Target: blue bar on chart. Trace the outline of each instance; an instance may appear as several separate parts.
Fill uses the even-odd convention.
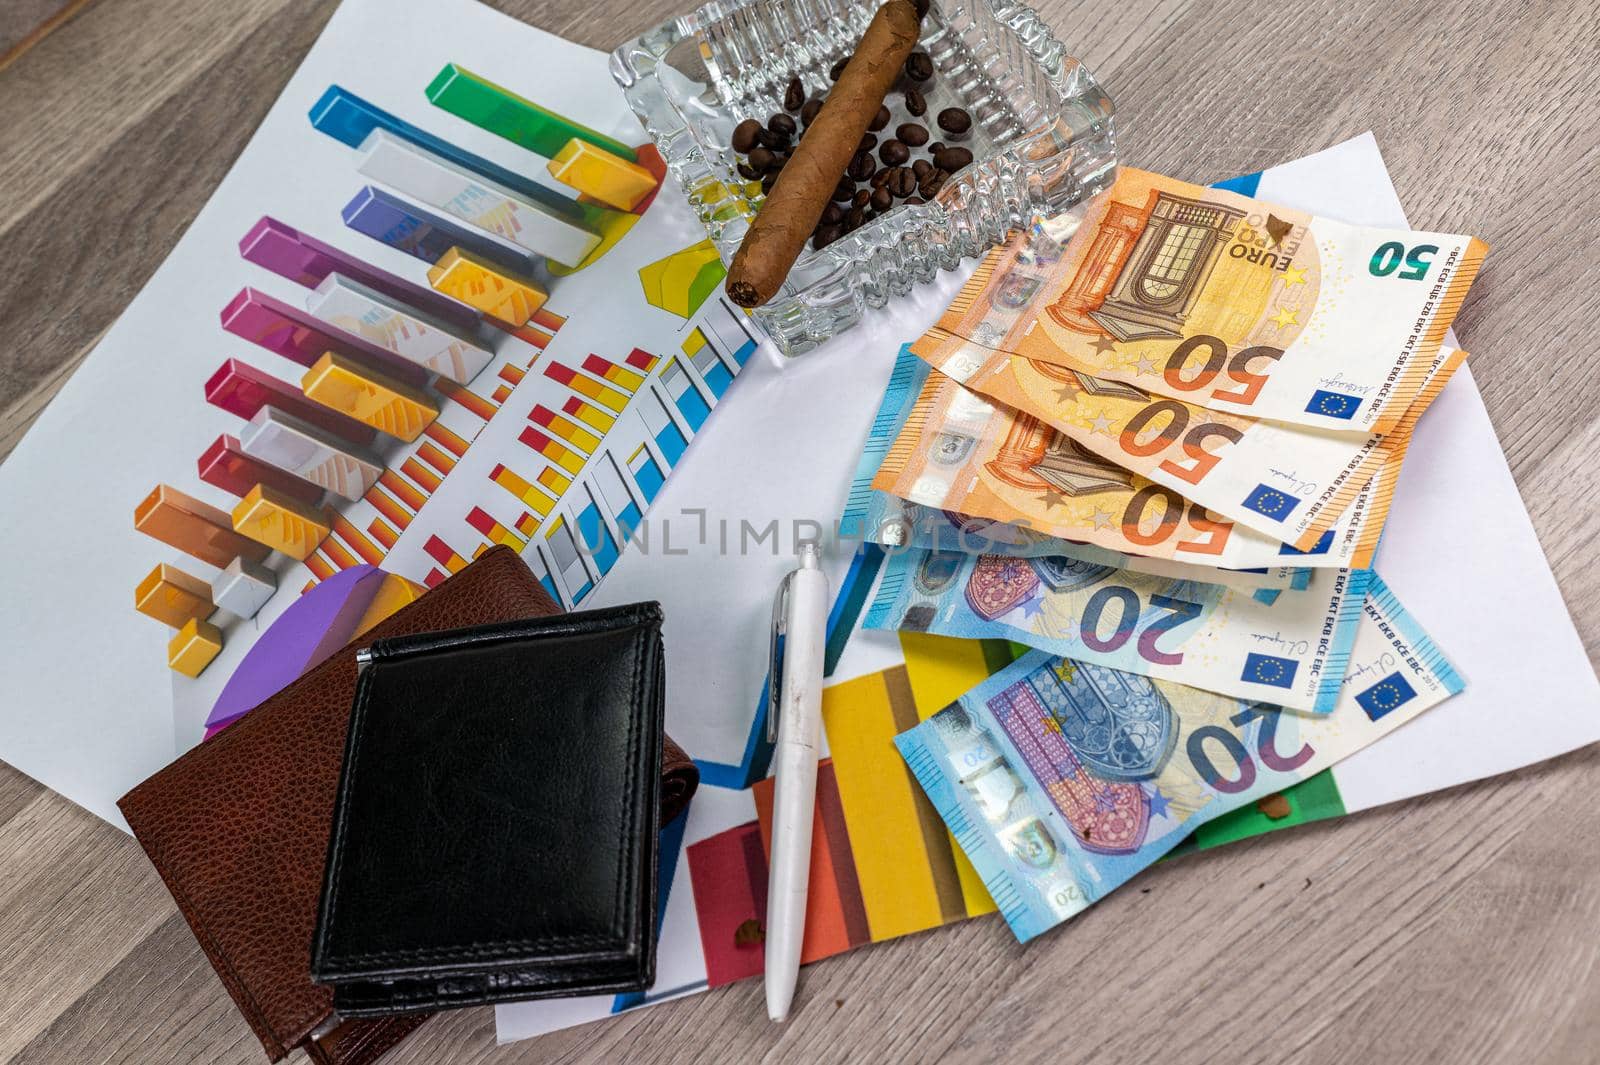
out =
[[[295,229],[269,216],[262,216],[238,243],[242,258],[313,290],[331,274],[337,273],[412,307],[436,317],[462,330],[476,330],[481,318],[472,309],[429,288],[414,284]]]
[[[356,168],[364,176],[388,186],[413,199],[563,265],[576,268],[600,242],[600,233],[586,225],[582,214],[568,209],[559,196],[555,205],[537,199],[525,197],[384,130],[375,130],[362,144],[363,155]]]
[[[575,489],[572,509],[577,513],[576,524],[581,543],[590,556],[590,561],[601,577],[607,573],[619,556],[619,548],[612,530],[606,521],[587,484],[580,482]]]
[[[675,465],[687,446],[688,436],[672,417],[666,401],[653,386],[642,393],[636,407],[652,438],[660,449],[667,467],[667,471],[661,471],[663,477]]]
[[[688,424],[690,435],[698,431],[710,412],[710,405],[700,393],[681,359],[673,358],[661,372],[660,382]]]
[[[442,215],[373,186],[366,186],[341,210],[341,217],[347,227],[421,260],[431,266],[443,259],[453,248],[460,247],[513,273],[527,275],[537,271],[538,258],[484,230],[453,221]]]
[[[643,507],[648,504],[648,498],[639,498],[621,471],[611,449],[607,448],[598,455],[588,476],[591,487],[611,518],[611,523],[624,538],[641,525]],[[639,485],[639,494],[643,495],[643,488]]]
[[[573,606],[578,605],[594,588],[594,580],[565,515],[558,515],[547,527],[540,553],[545,556],[550,575],[561,590],[561,599]]]

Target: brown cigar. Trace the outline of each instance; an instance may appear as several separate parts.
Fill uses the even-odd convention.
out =
[[[878,11],[867,28],[855,52],[778,177],[747,232],[729,270],[726,287],[731,298],[742,307],[757,307],[777,294],[794,263],[798,259],[870,124],[918,41],[920,18],[912,0],[888,0]]]

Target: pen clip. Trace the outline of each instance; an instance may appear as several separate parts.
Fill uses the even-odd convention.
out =
[[[793,570],[785,575],[778,587],[774,598],[769,656],[768,699],[766,721],[766,739],[769,744],[776,742],[778,731],[778,711],[782,694],[783,641],[786,634],[788,593],[794,575]]]

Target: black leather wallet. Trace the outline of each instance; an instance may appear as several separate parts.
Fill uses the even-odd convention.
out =
[[[311,958],[312,978],[333,986],[335,1011],[356,1017],[577,994],[645,990],[654,979],[657,851],[663,730],[663,655],[659,604],[645,604],[378,641],[358,656],[360,672],[345,753]]]

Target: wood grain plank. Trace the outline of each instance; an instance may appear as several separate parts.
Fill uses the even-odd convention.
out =
[[[1591,799],[1600,753],[1592,748],[1497,780],[1167,863],[1026,949],[993,918],[873,947],[805,970],[798,1013],[783,1027],[765,1024],[759,983],[750,982],[513,1046],[495,1048],[491,1010],[439,1017],[388,1059],[397,1063],[819,1060],[1293,1062],[1590,1061],[1600,1035],[1600,815]],[[1590,652],[1600,648],[1600,576],[1593,564],[1600,428],[1587,331],[1600,314],[1600,217],[1572,199],[1599,171],[1600,11],[1580,5],[1479,0],[1451,5],[1363,0],[1337,5],[1142,0],[1124,5],[1048,0],[1038,6],[1116,96],[1126,160],[1201,181],[1261,168],[1374,128],[1414,223],[1481,233],[1494,248],[1458,326],[1529,509]],[[332,1],[249,0],[231,5],[150,0],[93,5],[0,74],[0,258],[49,265],[52,289],[88,294],[67,316],[11,272],[0,283],[0,456],[167,253],[332,10]],[[10,770],[0,771],[0,940],[13,949],[0,962],[0,1060],[260,1062],[260,1052],[134,844]],[[497,3],[547,30],[606,49],[667,17],[677,3]],[[1516,668],[1514,657],[1464,668]]]

